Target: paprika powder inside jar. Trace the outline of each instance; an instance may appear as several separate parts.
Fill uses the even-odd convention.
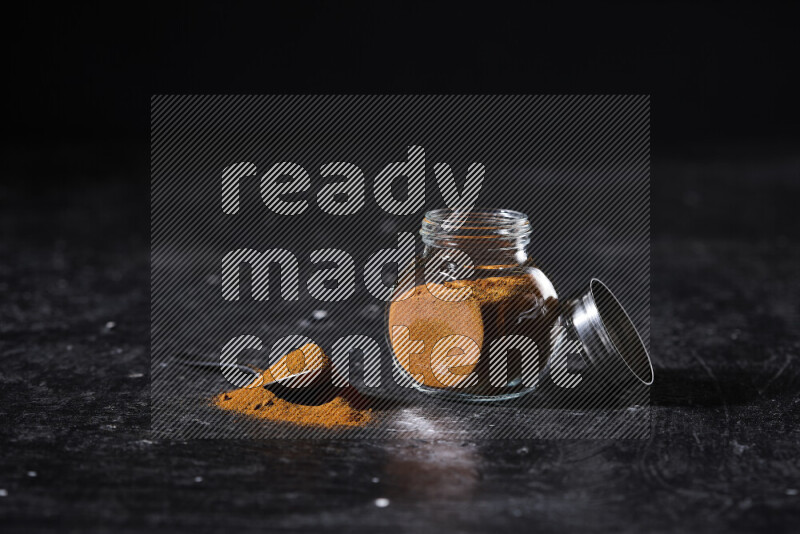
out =
[[[398,374],[418,390],[434,395],[468,401],[494,401],[514,398],[534,390],[550,353],[550,331],[557,317],[557,294],[551,282],[526,254],[531,228],[526,214],[509,210],[478,210],[467,212],[434,210],[426,213],[420,231],[425,245],[423,255],[401,273],[386,311],[387,336]]]

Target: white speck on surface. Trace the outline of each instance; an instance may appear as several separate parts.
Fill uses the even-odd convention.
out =
[[[116,323],[113,321],[109,321],[105,323],[105,329],[110,330],[116,327]]]
[[[371,483],[377,483],[381,480],[377,477],[372,477],[371,481],[373,482]]]
[[[328,315],[328,312],[325,310],[314,310],[312,313],[312,317],[316,320],[321,320],[325,319]]]
[[[5,497],[9,494],[8,493],[6,489],[0,489],[0,497]]]
[[[741,444],[734,440],[732,443],[735,454],[740,455],[746,450],[750,447],[749,446]]]
[[[378,317],[381,312],[381,307],[375,304],[370,304],[362,309],[359,314],[366,317]]]
[[[37,477],[37,472],[35,471],[28,471],[27,474],[28,477]]]
[[[390,502],[389,499],[385,498],[379,498],[374,501],[375,506],[380,508],[384,508],[389,506]]]
[[[128,376],[128,378],[141,378],[145,375],[143,373],[139,373],[135,372],[134,373],[130,373]]]
[[[529,448],[525,446],[524,446],[516,450],[517,454],[522,455],[526,454],[529,452]]]
[[[786,495],[793,496],[795,496],[799,494],[798,489],[793,488],[789,488],[785,490]]]
[[[387,219],[382,222],[380,226],[380,231],[384,233],[392,233],[394,232],[396,227],[396,223],[392,220],[391,219]]]
[[[199,483],[203,481],[203,477],[199,476],[197,476],[194,478],[194,482]]]

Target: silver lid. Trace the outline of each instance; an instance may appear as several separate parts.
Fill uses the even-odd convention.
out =
[[[630,318],[618,300],[603,282],[597,279],[592,279],[586,292],[570,302],[562,318],[568,326],[570,337],[576,337],[582,347],[589,368],[603,373],[606,378],[637,381],[646,386],[653,385],[654,373],[650,357],[642,339]]]

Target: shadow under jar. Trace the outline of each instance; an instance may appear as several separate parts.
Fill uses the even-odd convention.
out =
[[[423,255],[402,272],[386,310],[387,337],[393,353],[395,367],[415,388],[426,393],[453,399],[473,401],[495,401],[515,398],[534,390],[551,351],[551,329],[557,317],[558,296],[550,280],[533,263],[526,253],[531,227],[525,214],[509,210],[477,210],[465,214],[448,210],[434,210],[426,213],[420,232],[425,246]]]

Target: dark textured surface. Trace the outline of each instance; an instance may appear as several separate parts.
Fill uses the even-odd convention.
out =
[[[625,532],[656,531],[795,531],[800,523],[800,382],[797,355],[800,350],[800,249],[793,203],[800,188],[798,159],[772,154],[741,160],[655,160],[653,184],[652,312],[651,345],[655,368],[651,440],[615,441],[175,441],[154,439],[149,433],[148,262],[146,155],[102,157],[108,150],[71,150],[43,153],[7,152],[4,161],[58,162],[52,173],[86,172],[86,177],[44,186],[33,180],[26,165],[7,165],[2,188],[0,259],[0,483],[0,527],[4,532],[64,527],[77,531],[176,530],[410,530],[427,532],[509,530]],[[375,498],[388,498],[388,507],[376,507]]]

